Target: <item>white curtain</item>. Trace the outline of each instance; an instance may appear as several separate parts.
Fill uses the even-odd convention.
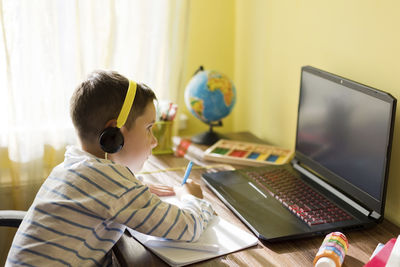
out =
[[[63,152],[64,145],[76,142],[69,114],[69,99],[74,89],[87,74],[96,69],[110,69],[115,70],[131,79],[145,83],[154,89],[159,99],[168,99],[177,103],[178,92],[181,86],[181,74],[183,69],[188,9],[188,1],[180,0],[0,0],[0,165],[0,183],[5,179],[7,167],[11,178],[17,175],[19,179],[26,179],[19,173],[29,171],[30,166],[35,166],[37,172],[36,176],[43,178],[43,170],[37,166],[45,165],[48,158],[57,161],[61,160],[63,155],[56,155],[58,151]],[[18,163],[18,175],[9,166],[13,163]]]

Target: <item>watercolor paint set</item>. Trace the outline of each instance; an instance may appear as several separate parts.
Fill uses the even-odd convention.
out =
[[[274,146],[262,144],[230,140],[225,139],[221,139],[204,152],[204,159],[227,163],[252,166],[277,165],[288,163],[292,159],[294,152],[293,150],[285,149]]]

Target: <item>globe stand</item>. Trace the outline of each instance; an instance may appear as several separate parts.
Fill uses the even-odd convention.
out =
[[[220,139],[224,137],[223,136],[213,131],[213,127],[216,126],[222,126],[222,121],[217,122],[219,123],[214,124],[210,123],[209,126],[210,126],[209,131],[207,131],[205,132],[192,137],[191,140],[193,143],[205,145],[210,146],[212,145]]]

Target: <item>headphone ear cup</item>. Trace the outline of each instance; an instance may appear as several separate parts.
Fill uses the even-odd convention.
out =
[[[109,153],[115,153],[122,149],[122,148],[124,144],[124,138],[119,128],[115,127],[109,127],[105,129],[104,129],[102,133],[100,135],[99,140],[100,146],[104,152]]]

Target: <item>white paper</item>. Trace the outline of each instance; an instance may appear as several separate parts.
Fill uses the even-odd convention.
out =
[[[182,266],[227,254],[246,248],[256,245],[258,243],[258,239],[253,235],[246,232],[223,219],[216,216],[210,223],[199,239],[195,242],[191,243],[192,248],[190,249],[155,246],[147,246],[146,243],[150,240],[161,240],[164,242],[177,242],[175,241],[165,241],[165,239],[155,237],[143,234],[134,230],[127,228],[136,239],[161,258],[169,264],[173,266]],[[210,252],[202,250],[197,250],[193,249],[194,244],[198,244],[200,247],[204,245],[217,245],[220,249],[214,252]],[[174,199],[169,199],[165,201],[176,204]]]

